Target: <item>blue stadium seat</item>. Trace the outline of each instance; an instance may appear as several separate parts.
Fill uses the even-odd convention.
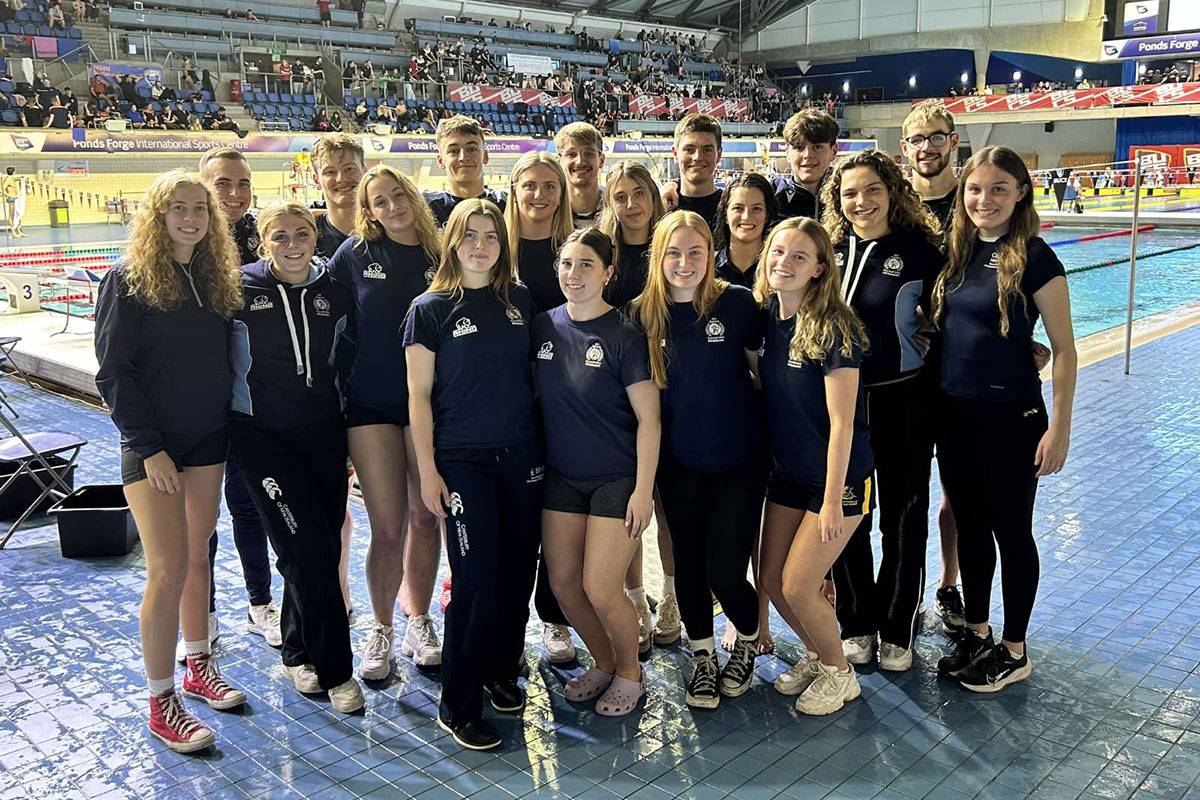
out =
[[[47,16],[41,11],[34,10],[36,11],[29,12],[29,21],[40,25],[47,22]]]
[[[202,90],[201,93],[202,99],[205,101],[211,101],[213,98],[211,93],[206,90]]]
[[[22,10],[15,12],[15,21],[22,23],[33,21],[31,19],[30,12]]]
[[[316,101],[315,95],[311,94],[306,94],[304,97],[304,102],[308,105],[315,105]]]
[[[267,102],[274,104],[280,102],[280,97],[278,93],[270,92],[267,96]]]
[[[162,111],[163,109],[162,105],[156,101],[151,101],[150,105],[153,112],[158,113]]]
[[[290,105],[293,101],[291,93],[280,93],[279,98],[280,102],[284,104]]]
[[[18,126],[20,118],[16,111],[10,110],[5,110],[0,113],[0,123],[1,123],[7,126]]]
[[[0,79],[0,91],[6,94],[10,94],[13,92],[14,88],[12,81],[5,79]]]
[[[131,124],[136,123],[144,122],[144,118],[141,113],[135,110],[129,110],[126,114],[128,119]]]
[[[32,23],[26,23],[21,26],[21,34],[29,36],[35,36],[39,35],[37,25]]]
[[[291,130],[296,131],[304,130],[303,121],[301,118],[296,117],[292,117],[289,122],[289,126]]]
[[[37,35],[43,37],[49,37],[51,38],[55,36],[54,29],[53,29],[46,25],[40,25],[37,29]]]
[[[5,26],[8,33],[14,35],[21,35],[21,25],[12,20],[7,21]]]
[[[179,108],[188,113],[191,113],[193,109],[193,104],[189,101],[181,101],[179,104]]]
[[[78,40],[82,40],[82,31],[77,27],[70,27],[67,33],[70,39]]]
[[[251,106],[251,113],[254,118],[259,119],[263,117],[265,113],[265,109],[263,105],[258,103],[256,103]]]

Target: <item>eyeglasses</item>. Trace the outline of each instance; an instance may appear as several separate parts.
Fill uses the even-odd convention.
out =
[[[950,133],[942,132],[937,132],[928,136],[917,134],[904,139],[913,149],[918,149],[928,142],[934,147],[940,148],[947,143],[951,135]]]

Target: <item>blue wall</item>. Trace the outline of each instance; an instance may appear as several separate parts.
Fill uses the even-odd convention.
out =
[[[1117,119],[1116,140],[1116,152],[1118,158],[1128,158],[1128,147],[1139,146],[1200,144],[1200,119],[1186,116]]]
[[[1022,73],[1022,82],[1027,87],[1038,81],[1050,81],[1075,85],[1075,68],[1083,68],[1083,77],[1090,81],[1104,80],[1115,86],[1122,83],[1122,63],[1097,64],[1037,55],[1006,52],[995,52],[990,57],[986,77],[987,84],[1007,84],[1011,82],[1013,73],[1018,70]]]
[[[941,97],[946,95],[950,86],[962,87],[961,74],[965,71],[968,75],[967,86],[974,85],[975,75],[973,56],[970,50],[938,50],[863,57],[852,61],[814,65],[805,75],[794,65],[771,71],[771,77],[793,89],[805,84],[809,86],[809,96],[819,97],[826,92],[841,96],[843,81],[849,80],[852,98],[856,89],[867,87],[883,87],[884,99],[890,100],[917,97]],[[909,89],[908,80],[914,74],[918,80],[915,89]]]

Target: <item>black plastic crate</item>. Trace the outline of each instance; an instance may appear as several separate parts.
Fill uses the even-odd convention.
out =
[[[57,517],[62,555],[68,558],[99,556],[120,556],[129,554],[138,538],[138,531],[120,485],[91,485],[82,487],[53,506],[48,513]]]
[[[13,520],[25,511],[41,492],[42,488],[30,474],[22,474],[0,497],[0,520]],[[0,465],[0,487],[4,484],[17,468],[15,464]],[[55,502],[54,495],[49,495],[35,508],[35,513],[45,513]],[[34,471],[44,482],[51,483],[46,468],[36,463]],[[66,461],[55,456],[50,456],[45,460],[59,471]],[[73,465],[64,478],[69,487],[74,488],[74,478],[75,468]]]

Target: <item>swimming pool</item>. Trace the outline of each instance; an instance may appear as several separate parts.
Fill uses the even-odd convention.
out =
[[[1056,246],[1055,251],[1067,269],[1071,297],[1075,336],[1081,338],[1124,323],[1127,307],[1129,263],[1124,263],[1075,273],[1071,270],[1105,261],[1129,258],[1129,236]],[[1182,305],[1200,300],[1200,248],[1146,258],[1146,254],[1200,241],[1200,230],[1153,230],[1139,235],[1134,317],[1138,319]],[[1056,227],[1042,232],[1043,237],[1048,243],[1114,230],[1109,228]],[[1039,338],[1046,339],[1039,325]]]

